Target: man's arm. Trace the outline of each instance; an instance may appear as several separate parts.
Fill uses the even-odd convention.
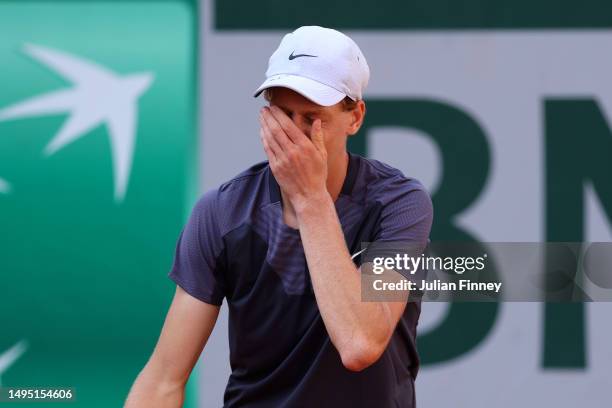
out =
[[[361,274],[359,269],[355,267],[350,257],[331,197],[328,194],[318,198],[312,198],[307,205],[296,209],[302,241],[318,306],[331,340],[337,349],[346,368],[355,371],[360,371],[376,362],[385,349],[406,306],[406,302],[361,302]]]
[[[182,407],[184,396],[184,388],[190,374],[202,351],[212,331],[219,313],[219,307],[201,301],[186,293],[181,287],[177,285],[175,294],[167,315],[157,344],[151,357],[135,381],[128,396],[125,407],[129,408]]]

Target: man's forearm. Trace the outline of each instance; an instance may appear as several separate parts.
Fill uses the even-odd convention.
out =
[[[169,383],[163,380],[160,375],[156,375],[155,371],[151,366],[147,365],[139,375],[132,387],[127,398],[124,408],[158,408],[178,408],[182,407],[184,399],[184,384],[176,383]]]
[[[359,271],[352,262],[336,212],[334,204],[327,191],[319,196],[310,198],[306,203],[295,208],[302,240],[318,307],[331,340],[339,352],[345,365],[349,368],[361,369],[376,360],[384,348],[394,327],[391,314],[387,304],[380,302],[361,302],[361,279]]]

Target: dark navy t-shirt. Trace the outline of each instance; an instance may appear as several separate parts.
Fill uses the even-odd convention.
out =
[[[205,193],[198,201],[179,239],[170,278],[196,299],[219,306],[225,297],[229,310],[229,337],[231,374],[224,395],[224,407],[339,407],[414,407],[414,382],[419,364],[415,341],[420,303],[409,301],[386,350],[377,362],[360,372],[349,371],[343,366],[339,354],[331,342],[317,305],[299,232],[283,223],[280,189],[267,163],[263,162],[252,167],[218,188]],[[349,153],[349,166],[343,186],[335,205],[350,254],[361,251],[361,242],[410,241],[423,248],[427,245],[432,221],[432,207],[430,197],[418,181],[406,177],[398,170],[375,160]]]

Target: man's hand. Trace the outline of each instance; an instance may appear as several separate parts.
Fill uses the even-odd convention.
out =
[[[327,175],[327,153],[324,143],[320,119],[316,119],[312,124],[310,138],[305,135],[281,109],[275,106],[261,108],[260,121],[261,127],[260,136],[274,176],[294,208],[299,209],[307,204],[309,198],[322,197],[328,194],[326,185]]]

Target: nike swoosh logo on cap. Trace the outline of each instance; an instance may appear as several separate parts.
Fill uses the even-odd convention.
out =
[[[287,58],[290,60],[292,60],[301,57],[316,57],[318,56],[306,54],[298,54],[294,55],[294,51],[292,51],[291,55]]]

